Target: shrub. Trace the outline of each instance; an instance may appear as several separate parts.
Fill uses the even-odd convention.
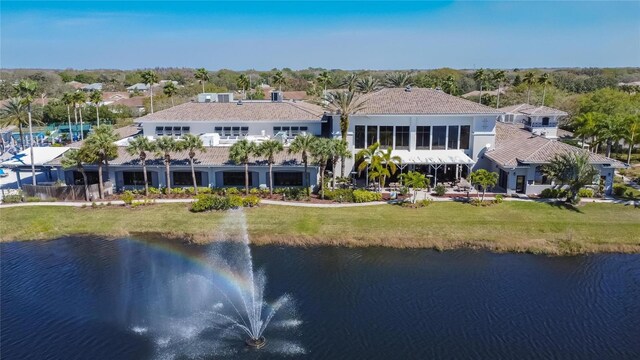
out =
[[[354,202],[359,203],[371,202],[376,201],[381,201],[382,199],[382,194],[378,192],[373,192],[365,190],[358,189],[353,191]]]
[[[176,188],[172,188],[171,190],[171,194],[180,195],[185,194],[187,189],[178,187]]]
[[[240,194],[240,190],[237,188],[231,187],[233,188],[226,188],[225,190],[225,194],[228,195],[238,195]]]
[[[438,196],[444,196],[446,192],[446,188],[443,185],[439,184],[434,189],[435,194]]]
[[[504,196],[500,194],[497,194],[495,197],[494,201],[493,201],[494,203],[499,204],[503,202],[504,200]]]
[[[242,206],[247,207],[254,207],[258,206],[260,202],[260,198],[259,197],[254,195],[250,195],[242,199]]]
[[[213,209],[215,199],[215,195],[202,194],[204,195],[199,195],[196,197],[196,201],[192,203],[191,210],[193,212],[200,212],[207,211]]]
[[[286,200],[294,200],[298,201],[303,200],[307,198],[306,193],[306,188],[288,187],[284,187],[282,188],[276,188],[274,193],[283,195]],[[325,192],[325,198],[328,191],[327,189]]]
[[[567,191],[562,189],[554,188],[548,188],[543,190],[539,196],[542,198],[562,198],[567,196]]]
[[[623,196],[626,190],[626,186],[618,184],[615,184],[613,187],[613,194],[618,197]]]
[[[260,189],[256,188],[252,188],[249,190],[249,194],[252,195],[256,195],[256,196],[260,194]]]
[[[163,192],[159,189],[154,187],[149,187],[149,194],[152,195],[159,195]]]
[[[399,190],[399,194],[403,195],[403,196],[408,194],[409,192],[409,188],[405,186],[401,186]]]
[[[131,205],[133,201],[135,196],[134,195],[131,191],[125,191],[120,197],[120,198],[125,204],[126,205]]]
[[[432,204],[433,202],[433,200],[429,199],[424,199],[416,202],[416,205],[419,207],[426,207]]]
[[[211,194],[213,193],[213,189],[209,187],[198,187],[198,190],[199,194]]]
[[[325,199],[332,200],[336,202],[354,202],[354,197],[353,190],[349,189],[337,189],[333,190],[329,190],[325,191]]]
[[[43,200],[39,197],[26,197],[25,200],[25,202],[40,202]]]
[[[3,198],[3,202],[6,203],[17,203],[22,202],[22,195],[16,194],[14,195],[7,195]]]
[[[580,197],[591,198],[594,196],[594,192],[592,189],[588,189],[584,188],[578,191],[578,196]]]
[[[243,206],[243,198],[239,195],[228,195],[226,198],[228,199],[229,207],[230,208],[238,208]]]

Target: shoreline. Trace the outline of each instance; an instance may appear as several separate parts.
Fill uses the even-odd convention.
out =
[[[345,247],[379,247],[445,250],[473,249],[503,252],[557,255],[570,255],[600,253],[640,253],[640,241],[633,234],[640,233],[640,210],[613,204],[587,204],[571,210],[547,204],[516,202],[498,204],[484,209],[465,204],[447,202],[434,204],[423,209],[408,209],[393,205],[355,208],[307,208],[266,205],[245,210],[251,244],[258,246],[268,245],[304,247],[328,246]],[[190,213],[185,203],[173,203],[127,208],[120,206],[107,206],[95,208],[63,208],[54,206],[6,208],[1,210],[0,242],[52,240],[63,237],[95,236],[113,239],[129,236],[163,238],[174,241],[202,244],[213,242],[216,226],[228,212]]]

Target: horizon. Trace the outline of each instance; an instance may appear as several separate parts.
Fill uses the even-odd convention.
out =
[[[640,66],[640,17],[640,2],[401,2],[391,3],[369,2],[241,2],[204,3],[137,2],[121,3],[2,1],[1,69],[78,70],[133,70],[151,68],[200,68],[240,71],[266,71],[274,68],[348,70],[423,70],[443,68],[470,70],[481,68],[557,69],[594,67],[607,68],[631,68]]]

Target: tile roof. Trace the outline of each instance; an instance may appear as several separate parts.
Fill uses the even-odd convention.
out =
[[[566,116],[569,114],[561,110],[552,108],[545,106],[536,106],[528,104],[522,103],[524,104],[519,104],[500,108],[500,110],[506,113],[519,113],[527,115],[549,115]]]
[[[520,164],[543,164],[548,163],[557,155],[573,152],[579,152],[588,153],[591,164],[610,164],[615,167],[624,167],[622,163],[613,159],[578,148],[559,141],[548,139],[533,134],[521,128],[515,124],[509,124],[498,122],[496,125],[496,142],[495,149],[486,152],[485,156],[502,166],[510,167],[514,167]]]
[[[117,137],[117,140],[119,140],[136,135],[142,132],[142,129],[135,125],[130,125],[122,127],[113,129],[113,130]],[[69,146],[73,148],[77,148],[81,147],[86,139],[86,136],[84,141],[82,140],[71,143]]]
[[[284,102],[259,101],[243,101],[240,106],[238,102],[220,103],[203,103],[191,102],[182,104],[141,117],[137,122],[154,121],[267,121],[271,120],[284,121],[320,121],[324,111],[320,106],[302,102],[282,101]]]
[[[229,160],[229,155],[230,147],[206,147],[204,152],[196,152],[194,163],[198,166],[209,166],[236,165]],[[138,155],[131,155],[126,151],[126,147],[118,146],[118,157],[109,161],[109,165],[126,166],[141,166]],[[280,166],[302,166],[302,159],[300,154],[288,154],[286,147],[285,150],[275,156],[275,165]],[[171,154],[171,165],[190,165],[188,151],[180,151]],[[164,165],[164,160],[163,156],[149,153],[147,159],[147,165]],[[251,157],[250,161],[250,165],[268,165],[266,161],[262,158]],[[61,163],[61,157],[57,157],[46,165],[59,166]]]
[[[497,114],[503,114],[502,111],[492,108],[458,97],[450,95],[438,90],[422,88],[411,88],[410,92],[404,88],[387,88],[361,96],[361,100],[365,102],[365,108],[354,114]]]

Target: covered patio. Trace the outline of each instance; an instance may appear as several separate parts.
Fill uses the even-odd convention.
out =
[[[463,172],[467,174],[471,172],[471,168],[477,163],[461,150],[416,150],[412,151],[406,150],[395,150],[392,154],[401,158],[400,168],[401,172],[410,171],[417,171],[425,173],[431,178],[431,186],[436,186],[438,183],[438,175],[444,181],[459,183],[463,176]]]

